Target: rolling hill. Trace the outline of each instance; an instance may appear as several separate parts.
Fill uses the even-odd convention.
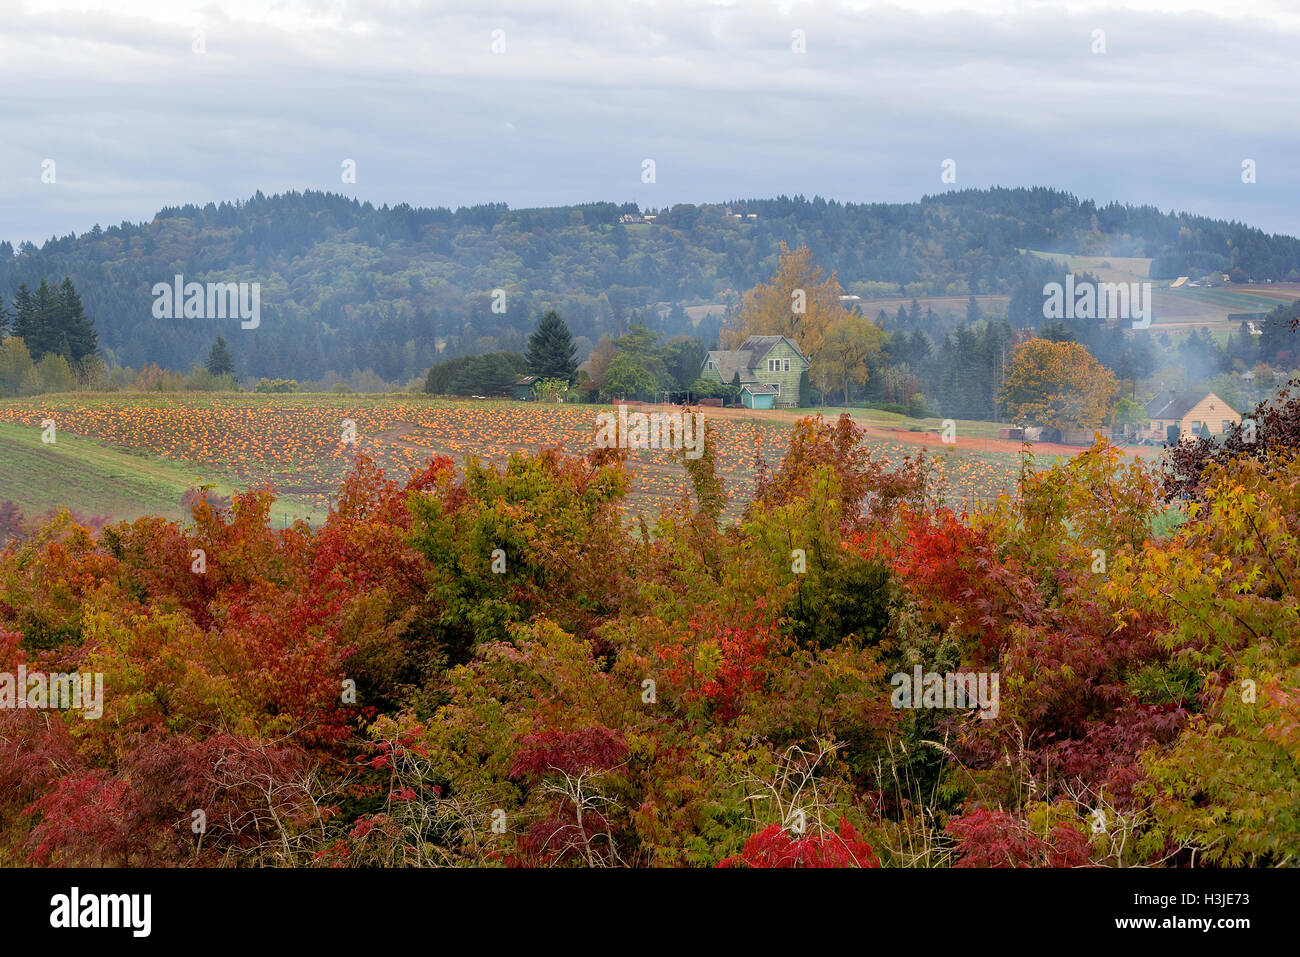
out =
[[[102,349],[109,360],[137,368],[150,363],[183,370],[204,356],[218,334],[226,337],[242,375],[312,379],[369,368],[388,381],[405,381],[423,373],[444,347],[444,356],[520,347],[540,311],[554,307],[566,317],[582,351],[620,328],[634,310],[645,310],[658,332],[694,334],[711,341],[721,320],[716,310],[692,317],[683,307],[724,302],[772,274],[781,243],[808,244],[820,264],[865,299],[1007,297],[1013,326],[1032,318],[1031,292],[1049,262],[1020,250],[1108,259],[1113,264],[1149,260],[1152,276],[1172,278],[1192,268],[1239,268],[1251,281],[1300,282],[1300,241],[1229,222],[1113,202],[1103,206],[1054,189],[956,190],[901,204],[859,204],[799,196],[674,206],[642,224],[636,205],[609,203],[514,211],[499,203],[453,210],[374,206],[335,194],[313,192],[255,196],[244,202],[166,208],[145,223],[126,223],[13,248],[0,242],[0,295],[10,301],[19,285],[71,276],[98,330]],[[244,282],[260,286],[261,316],[257,329],[242,329],[237,319],[155,318],[152,288],[179,275],[187,282]]]

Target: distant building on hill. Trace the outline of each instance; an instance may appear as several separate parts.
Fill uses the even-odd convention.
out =
[[[1140,426],[1136,431],[1136,437],[1143,440],[1171,443],[1184,440],[1190,441],[1204,434],[1221,435],[1232,425],[1239,424],[1242,416],[1216,394],[1205,390],[1182,391],[1163,390],[1144,405],[1147,419],[1144,427]]]

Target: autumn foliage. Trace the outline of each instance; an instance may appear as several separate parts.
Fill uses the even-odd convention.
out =
[[[729,487],[702,458],[677,503],[637,522],[626,521],[627,467],[621,454],[516,454],[500,465],[435,458],[399,479],[359,454],[324,523],[271,528],[272,490],[254,487],[228,501],[195,493],[188,523],[146,518],[93,530],[64,513],[0,550],[0,671],[102,673],[103,718],[70,711],[0,708],[0,863],[49,865],[957,867],[1286,864],[1300,856],[1300,463],[1286,443],[1198,462],[1195,493],[1178,509],[1160,502],[1158,474],[1104,444],[1049,467],[1026,459],[1017,494],[975,513],[937,503],[927,459],[886,464],[848,418],[799,422],[782,461],[758,468],[753,500],[733,524],[722,520]],[[958,707],[907,709],[891,705],[891,676],[922,671],[996,673],[1001,683],[997,717]]]
[[[1002,408],[1013,421],[1057,429],[1096,429],[1107,420],[1118,392],[1117,382],[1112,372],[1101,365],[1082,344],[1071,342],[1056,342],[1034,337],[1019,344],[1012,352],[999,398]]]

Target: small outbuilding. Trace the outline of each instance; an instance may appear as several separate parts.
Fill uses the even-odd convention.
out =
[[[759,409],[774,409],[780,386],[773,384],[753,384],[747,383],[742,386],[740,394],[742,403],[746,408]]]
[[[540,378],[535,375],[528,375],[520,378],[513,384],[513,398],[517,400],[529,400],[533,398],[533,394],[532,390],[534,385]]]

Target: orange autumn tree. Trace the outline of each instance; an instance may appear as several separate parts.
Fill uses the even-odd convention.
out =
[[[1034,337],[1018,345],[1013,351],[999,398],[1000,403],[1007,416],[1013,420],[1055,429],[1095,429],[1110,416],[1119,389],[1113,374],[1094,359],[1083,345],[1072,342],[1056,342]]]
[[[760,283],[744,294],[739,311],[725,323],[722,335],[723,346],[733,350],[751,335],[784,335],[795,341],[806,356],[815,363],[822,352],[828,330],[834,322],[859,315],[853,310],[846,310],[839,301],[843,291],[834,273],[829,276],[815,262],[807,246],[792,250],[782,241],[777,271],[768,283]]]

